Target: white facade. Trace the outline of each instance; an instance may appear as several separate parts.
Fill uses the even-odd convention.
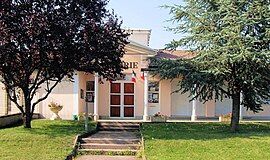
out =
[[[231,99],[224,99],[224,101],[212,101],[204,103],[200,102],[197,100],[190,101],[189,94],[173,93],[177,88],[177,84],[180,79],[171,81],[169,80],[159,80],[158,77],[153,77],[146,72],[144,72],[144,80],[140,78],[142,68],[147,68],[147,58],[156,55],[155,51],[148,47],[151,30],[134,30],[129,32],[133,34],[130,37],[130,43],[126,48],[126,54],[122,59],[130,65],[128,70],[123,71],[127,78],[123,81],[112,82],[121,84],[121,92],[117,93],[121,98],[121,102],[117,105],[112,104],[112,98],[114,93],[111,93],[112,83],[109,82],[102,79],[96,74],[86,74],[82,72],[77,72],[74,76],[74,82],[64,81],[57,86],[45,101],[41,102],[36,108],[36,113],[40,113],[41,116],[45,118],[49,118],[53,115],[48,106],[48,103],[55,102],[64,106],[62,110],[59,113],[60,117],[64,119],[72,119],[76,116],[84,114],[86,111],[86,106],[85,97],[87,89],[87,84],[90,80],[93,84],[93,90],[88,92],[90,93],[94,99],[88,103],[88,112],[94,114],[96,120],[99,119],[108,119],[113,118],[111,112],[119,112],[116,110],[112,110],[113,107],[119,107],[121,116],[115,118],[117,119],[142,119],[147,120],[149,116],[159,113],[172,118],[187,118],[195,121],[198,118],[211,118],[230,113],[231,111]],[[7,111],[7,102],[6,95],[4,90],[0,90],[0,115],[15,113],[20,112],[12,102],[10,111]],[[252,117],[261,118],[270,118],[270,105],[264,105],[264,111],[256,114],[242,109],[242,116],[248,118]],[[134,96],[133,104],[126,105],[124,101],[125,95]],[[134,91],[131,93],[125,93],[124,88],[123,88],[126,83],[134,87]],[[133,110],[132,111],[133,116],[129,117],[122,116],[125,114],[125,109]],[[135,83],[131,81],[131,76],[134,71],[137,74]],[[35,98],[39,98],[45,94],[44,92],[37,93]],[[155,83],[155,86],[150,87]],[[3,89],[4,86],[0,85]]]

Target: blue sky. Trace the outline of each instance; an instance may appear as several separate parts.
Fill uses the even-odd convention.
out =
[[[152,29],[152,32],[150,40],[150,47],[156,49],[160,49],[164,48],[164,45],[168,43],[174,39],[179,39],[182,35],[176,35],[169,31],[166,31],[165,27],[172,26],[172,22],[166,22],[166,20],[170,19],[169,10],[159,7],[166,4],[169,5],[176,4],[180,4],[182,0],[110,0],[108,5],[108,9],[114,9],[115,13],[120,16],[123,21],[123,28],[129,28],[134,29],[132,28],[140,29],[138,28],[147,29]]]

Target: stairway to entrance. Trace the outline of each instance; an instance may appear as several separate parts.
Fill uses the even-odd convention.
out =
[[[141,146],[141,138],[139,130],[140,125],[139,123],[129,122],[99,122],[98,125],[98,132],[88,137],[81,139],[80,143],[79,152],[83,153],[84,154],[99,154],[104,155],[102,154],[119,155],[127,154],[130,155],[135,155],[140,148]]]

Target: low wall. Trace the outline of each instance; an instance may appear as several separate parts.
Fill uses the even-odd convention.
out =
[[[20,113],[16,114],[14,114],[2,116],[0,116],[0,128],[1,128],[15,124],[21,121],[22,121],[22,114]]]

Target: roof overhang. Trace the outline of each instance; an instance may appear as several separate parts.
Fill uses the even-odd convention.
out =
[[[129,45],[128,43],[125,47],[125,50],[127,55],[146,55],[153,56],[157,54],[157,53],[158,52],[153,49],[147,46],[142,45],[133,41],[129,40]]]

